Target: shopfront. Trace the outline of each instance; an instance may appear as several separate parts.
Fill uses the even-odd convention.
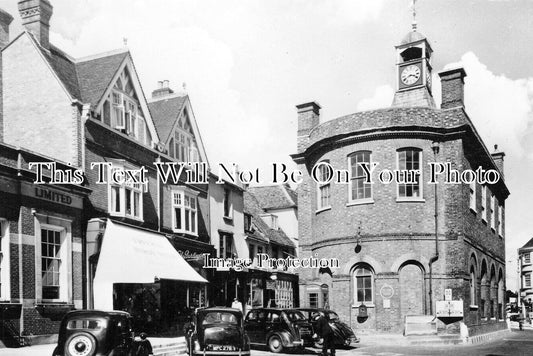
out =
[[[108,310],[115,309],[128,311],[134,317],[136,330],[145,331],[152,335],[182,335],[184,325],[195,308],[207,305],[207,280],[190,265],[174,247],[170,238],[162,234],[113,221],[107,220],[101,234],[88,234],[88,242],[100,247],[96,258],[89,259],[93,265],[94,276],[92,287],[94,308]]]

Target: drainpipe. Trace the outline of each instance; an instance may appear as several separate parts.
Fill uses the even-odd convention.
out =
[[[434,234],[435,240],[435,255],[430,258],[429,263],[429,275],[430,279],[429,284],[429,297],[430,301],[429,306],[429,314],[433,316],[433,264],[437,261],[439,257],[438,242],[438,197],[437,182],[435,182],[434,187],[434,200],[435,204],[434,209],[434,222],[435,230]],[[437,157],[439,150],[439,146],[438,142],[434,141],[431,147],[433,151],[434,155],[434,160],[437,161]]]
[[[156,196],[157,202],[157,214],[158,220],[157,218],[158,228],[158,232],[162,231],[161,230],[162,219],[161,212],[161,185],[159,177],[156,174],[156,184],[157,198]],[[161,157],[158,153],[157,159],[156,157],[156,162],[161,162]]]

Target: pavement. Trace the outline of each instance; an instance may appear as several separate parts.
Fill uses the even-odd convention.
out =
[[[336,351],[336,356],[435,356],[439,355],[450,356],[487,356],[491,355],[506,356],[529,356],[533,355],[533,330],[528,328],[528,330],[513,330],[507,333],[503,333],[498,337],[488,342],[474,345],[460,345],[414,346],[402,344],[394,345],[394,340],[383,335],[373,338],[369,338],[361,337],[361,342],[347,349],[341,349]],[[38,345],[14,349],[0,349],[0,356],[20,356],[24,355],[29,356],[51,356],[55,345],[51,344],[47,345]],[[252,356],[274,356],[266,348],[252,349]],[[301,354],[311,356],[320,354],[320,350],[312,348],[308,348]],[[295,352],[288,354],[279,354],[279,356],[294,356]],[[167,341],[176,341],[176,339],[171,339]]]

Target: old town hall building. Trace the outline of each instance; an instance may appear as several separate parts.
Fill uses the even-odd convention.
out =
[[[411,334],[461,333],[463,337],[505,328],[504,316],[505,256],[504,210],[509,191],[503,179],[503,152],[489,152],[468,115],[464,103],[464,81],[466,74],[462,68],[447,70],[439,73],[442,86],[442,104],[437,108],[432,95],[432,49],[427,39],[414,27],[396,47],[397,57],[396,91],[390,108],[355,113],[320,123],[320,106],[314,102],[298,105],[297,153],[291,155],[304,175],[304,182],[298,187],[299,257],[339,258],[340,269],[300,270],[300,298],[302,306],[330,307],[352,326],[357,333],[388,332]],[[444,184],[444,174],[437,175],[437,184],[429,184],[431,162],[449,162],[451,168],[461,172],[468,169],[496,170],[502,178],[493,184],[466,183]],[[332,176],[329,167],[350,172],[348,184],[340,184],[327,180]],[[405,172],[391,182],[378,180],[378,173],[385,170]],[[371,166],[376,164],[372,184],[367,183],[362,163]],[[316,178],[312,177],[314,166]]]

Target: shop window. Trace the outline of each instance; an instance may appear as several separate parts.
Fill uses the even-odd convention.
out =
[[[398,150],[397,154],[398,162],[398,170],[400,171],[400,175],[398,178],[398,199],[408,199],[417,200],[422,198],[422,187],[421,182],[422,176],[421,167],[422,153],[420,149],[412,148],[407,148]]]
[[[354,291],[355,293],[354,298],[354,302],[358,305],[364,303],[369,304],[373,304],[373,273],[368,265],[363,265],[356,268],[354,272]]]
[[[308,294],[309,307],[312,308],[318,308],[318,293],[314,293],[314,292]]]
[[[350,175],[349,198],[349,202],[356,202],[372,199],[372,185],[369,183],[365,183],[367,178],[364,170],[362,167],[363,164],[367,166],[370,171],[370,166],[371,152],[367,151],[360,151],[349,156],[349,162],[351,177]]]
[[[477,212],[476,203],[476,183],[475,181],[469,184],[469,206],[472,211]]]
[[[138,220],[143,220],[143,192],[147,190],[147,183],[142,184],[140,183],[136,183],[130,180],[126,180],[121,184],[115,184],[110,181],[109,188],[109,210],[111,215],[132,218]],[[125,167],[114,164],[111,173],[116,170],[123,170]]]
[[[233,216],[233,210],[231,198],[231,190],[228,188],[224,188],[223,209],[224,207],[224,218],[231,219]]]
[[[331,169],[330,171],[329,161],[323,161],[318,164],[318,189],[317,210],[321,210],[326,209],[330,207],[330,201],[331,193],[330,191],[331,185],[329,182],[331,179],[330,175],[332,174]]]
[[[194,235],[197,235],[197,221],[198,217],[197,210],[197,193],[191,191],[179,190],[175,190],[172,194],[173,229],[174,232],[181,232]]]
[[[233,236],[229,234],[221,233],[220,232],[219,239],[219,258],[233,258],[234,251],[233,250]]]
[[[6,301],[10,299],[10,246],[8,224],[7,220],[0,219],[0,300]]]

